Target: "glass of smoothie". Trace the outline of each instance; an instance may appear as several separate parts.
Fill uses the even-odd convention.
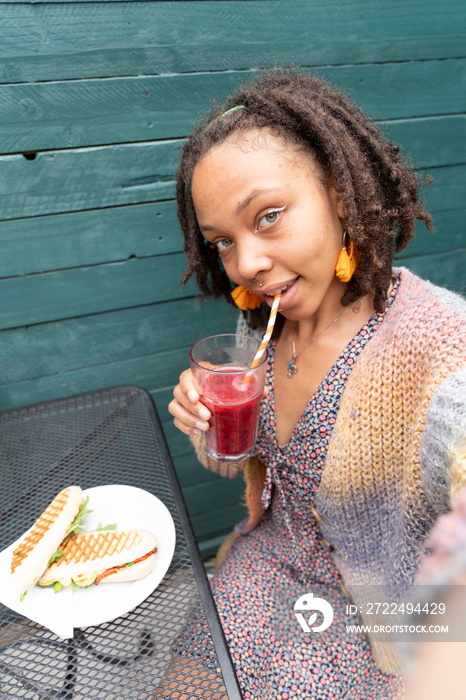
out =
[[[237,463],[253,455],[257,434],[259,406],[265,383],[267,356],[266,351],[257,366],[253,369],[249,369],[261,342],[253,337],[231,334],[224,334],[209,337],[198,342],[190,350],[190,360],[195,386],[200,396],[200,400],[211,412],[210,426],[208,431],[203,433],[204,447],[207,454],[218,462]]]

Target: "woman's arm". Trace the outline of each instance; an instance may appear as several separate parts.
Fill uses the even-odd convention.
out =
[[[434,394],[428,408],[421,446],[421,476],[429,499],[439,513],[448,511],[451,507],[452,499],[466,484],[466,367],[458,370],[444,380]]]

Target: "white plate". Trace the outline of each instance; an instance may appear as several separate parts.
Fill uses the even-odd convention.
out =
[[[133,582],[109,583],[73,591],[73,627],[95,626],[112,620],[132,610],[149,596],[161,582],[169,567],[174,553],[176,540],[175,528],[171,514],[160,500],[145,490],[125,485],[105,485],[84,490],[84,495],[89,497],[88,508],[93,511],[82,521],[87,530],[96,529],[99,523],[103,526],[115,523],[118,529],[146,529],[154,533],[158,539],[156,565],[154,571],[144,578]]]

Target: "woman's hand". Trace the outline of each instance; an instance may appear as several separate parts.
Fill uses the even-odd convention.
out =
[[[209,429],[208,421],[211,416],[210,412],[199,400],[199,395],[194,386],[192,373],[189,369],[180,374],[179,383],[175,388],[173,392],[174,398],[170,403],[168,407],[169,412],[174,416],[174,425],[185,434],[198,434]]]

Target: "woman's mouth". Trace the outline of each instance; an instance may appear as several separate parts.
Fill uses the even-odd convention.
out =
[[[286,305],[291,302],[291,299],[296,289],[299,276],[292,281],[287,284],[279,286],[273,289],[269,288],[267,294],[262,293],[267,304],[271,307],[273,303],[274,297],[276,294],[281,293],[280,302],[280,308],[282,308]]]

